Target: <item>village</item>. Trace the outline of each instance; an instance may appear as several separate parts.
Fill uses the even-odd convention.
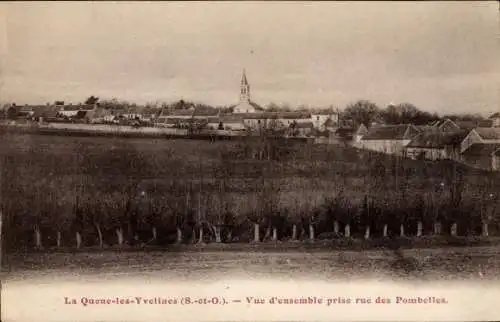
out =
[[[500,113],[495,113],[487,119],[462,121],[446,118],[436,119],[426,124],[385,124],[381,122],[362,123],[345,116],[337,109],[269,110],[251,100],[250,87],[245,71],[243,70],[240,87],[239,103],[225,108],[214,108],[209,106],[180,101],[168,107],[154,108],[134,105],[125,107],[102,104],[98,102],[98,98],[92,96],[83,104],[66,104],[61,101],[44,105],[18,105],[14,103],[4,107],[3,114],[4,124],[16,125],[33,124],[61,129],[82,128],[91,130],[103,125],[110,129],[123,128],[147,129],[160,132],[168,130],[172,133],[182,135],[188,133],[222,133],[237,136],[241,135],[270,133],[274,135],[289,138],[306,138],[318,144],[334,144],[369,150],[413,159],[430,160],[452,160],[474,168],[490,171],[500,171]]]

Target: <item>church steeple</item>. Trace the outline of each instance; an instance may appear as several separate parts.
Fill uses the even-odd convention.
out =
[[[250,101],[250,87],[247,80],[245,70],[244,68],[243,70],[241,82],[240,93],[240,102],[245,102],[249,103]]]

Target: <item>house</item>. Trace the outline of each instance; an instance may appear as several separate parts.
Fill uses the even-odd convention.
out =
[[[126,109],[122,107],[115,107],[111,108],[104,108],[107,112],[102,116],[104,123],[118,123],[120,119],[121,119],[125,118],[122,116],[126,113]]]
[[[17,118],[18,116],[18,107],[14,104],[12,105],[7,107],[5,111],[5,117],[8,119],[12,120]]]
[[[368,131],[365,125],[362,124],[358,126],[341,127],[331,130],[325,130],[328,134],[328,138],[318,138],[317,142],[319,143],[351,145],[355,146],[359,144],[362,138]]]
[[[14,119],[21,118],[33,120],[38,120],[42,114],[55,109],[49,105],[28,105],[20,106],[13,104],[7,107],[4,112],[5,112],[5,116],[9,119]]]
[[[25,106],[20,106],[18,109],[18,116],[22,117],[31,118],[35,113],[35,106],[27,105],[23,105]]]
[[[192,117],[195,119],[207,119],[210,117],[217,117],[220,115],[220,111],[218,109],[210,107],[200,106],[196,106],[193,110]]]
[[[301,137],[310,136],[312,135],[315,128],[313,122],[295,122],[289,125],[289,132],[291,136],[296,136]]]
[[[338,113],[330,112],[324,111],[326,112],[313,112],[315,111],[311,112],[311,121],[313,124],[315,129],[320,130],[325,130],[327,126],[331,128],[338,127],[339,122],[339,118]]]
[[[493,127],[494,122],[490,119],[486,120],[452,120],[448,118],[447,119],[441,120],[436,121],[427,126],[417,126],[421,128],[428,127],[437,128],[444,132],[454,131],[460,129],[472,130],[473,128],[480,127]]]
[[[226,114],[220,116],[219,119],[220,124],[224,130],[241,131],[245,130],[244,122],[242,117],[237,115]]]
[[[105,123],[110,120],[110,118],[112,115],[112,110],[101,107],[97,107],[94,109],[86,113],[86,117],[89,123],[97,124],[101,123]]]
[[[178,118],[159,118],[155,124],[155,126],[159,127],[176,128],[188,128],[192,121],[192,119]]]
[[[357,144],[361,142],[362,138],[368,133],[368,131],[367,127],[363,124],[360,125],[354,128],[354,132],[352,134],[352,142],[353,144]]]
[[[491,171],[496,171],[500,170],[500,143],[474,143],[461,153],[460,161],[465,164],[471,167]]]
[[[250,129],[285,129],[289,128],[291,124],[296,123],[311,123],[311,114],[308,112],[295,112],[268,112],[250,113],[246,113],[234,114],[241,117],[245,126]]]
[[[426,159],[430,160],[449,159],[458,160],[460,157],[460,145],[464,138],[468,135],[469,131],[460,129],[454,131],[444,132],[436,128],[434,130],[428,131],[423,131],[414,138],[411,141],[405,148],[405,155],[410,158],[415,159]]]
[[[464,152],[467,148],[476,143],[500,143],[500,128],[494,127],[478,127],[471,130],[461,143],[460,152]]]
[[[311,123],[311,113],[304,111],[292,111],[288,112],[268,112],[269,119],[276,119],[278,123],[278,126],[283,127],[289,127],[293,123],[302,123],[307,124]]]
[[[363,136],[360,141],[360,147],[369,150],[390,154],[403,154],[405,148],[415,136],[421,133],[415,126],[406,124],[408,125],[395,125],[371,127],[366,135]]]
[[[140,120],[142,117],[142,113],[144,108],[140,106],[132,105],[134,106],[130,106],[124,109],[124,113],[121,114],[124,119],[131,120]]]
[[[272,112],[261,112],[257,113],[242,113],[234,114],[241,117],[243,121],[244,125],[247,129],[256,130],[268,128],[274,125],[279,125],[275,122],[271,122],[271,119],[274,118]]]
[[[456,120],[455,123],[456,124],[460,127],[458,128],[464,129],[471,130],[477,127],[482,127],[481,124],[485,122],[482,120]],[[489,127],[491,126],[487,126],[485,127]]]
[[[496,112],[498,113],[495,113],[488,118],[489,121],[491,121],[491,127],[500,127],[500,112]]]
[[[442,132],[452,132],[460,129],[460,126],[455,122],[448,118],[447,118],[443,120],[438,120],[431,123],[430,127],[440,130]],[[426,126],[422,126],[424,127],[420,127],[420,129],[425,130],[430,129]]]
[[[362,138],[368,133],[368,131],[367,127],[363,124],[360,125],[352,127],[346,127],[340,128],[336,130],[335,135],[337,136],[343,141],[349,144],[358,144],[360,143]]]
[[[35,107],[34,113],[31,117],[36,121],[42,122],[56,119],[59,117],[59,113],[56,106],[40,106],[36,108]]]
[[[124,108],[120,115],[121,118],[129,120],[138,120],[144,122],[153,122],[156,118],[158,111],[155,109],[149,108],[142,106],[137,106],[133,105],[135,106],[130,106],[126,108]]]
[[[159,114],[157,109],[151,108],[144,108],[141,112],[140,119],[141,121],[148,122],[154,122],[157,118],[158,114]]]
[[[157,118],[155,124],[161,127],[175,127],[188,128],[196,124],[197,127],[204,127],[213,129],[217,129],[219,127],[220,119],[220,112],[218,109],[201,106],[192,106],[186,109],[177,109],[173,110],[163,109]]]
[[[435,130],[438,128],[432,125],[415,125],[415,129],[416,128],[421,132],[437,131]]]
[[[336,131],[339,127],[338,118],[338,116],[336,122],[334,119],[330,118],[326,119],[324,123],[318,128],[316,129],[321,130],[326,130],[332,132]],[[313,116],[312,116],[313,118],[315,117]]]
[[[69,104],[71,105],[65,105],[57,106],[60,108],[58,112],[63,116],[66,117],[70,118],[75,117],[84,117],[88,111],[92,111],[95,107],[96,109],[96,104],[89,105],[87,104],[83,104],[75,105]]]

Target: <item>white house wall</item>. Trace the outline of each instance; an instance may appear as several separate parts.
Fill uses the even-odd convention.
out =
[[[361,141],[361,146],[365,149],[384,153],[389,154],[402,154],[404,147],[410,143],[410,140],[368,140],[364,141]]]
[[[411,147],[413,148],[405,148],[407,157],[414,159],[416,159],[420,156],[428,160],[436,160],[445,159],[447,158],[447,154],[445,149],[443,148],[417,148]]]
[[[64,116],[70,117],[75,116],[78,114],[78,110],[75,110],[69,111],[62,110],[58,112],[60,113],[60,114]]]

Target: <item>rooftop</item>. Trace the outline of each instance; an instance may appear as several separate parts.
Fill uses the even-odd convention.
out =
[[[500,128],[486,127],[478,127],[474,129],[477,134],[483,139],[488,140],[500,140]]]
[[[500,149],[500,144],[496,143],[485,144],[483,143],[477,143],[472,145],[461,154],[473,156],[471,155],[478,156],[487,156],[491,155],[496,152]]]
[[[364,136],[362,140],[407,140],[412,138],[420,132],[412,125],[405,124],[407,125],[401,125],[381,126],[373,127],[369,129],[367,134]]]
[[[468,130],[458,130],[452,132],[444,133],[440,131],[429,131],[423,132],[419,134],[409,143],[407,147],[420,148],[444,148],[447,146],[458,146],[463,140],[469,132]]]

